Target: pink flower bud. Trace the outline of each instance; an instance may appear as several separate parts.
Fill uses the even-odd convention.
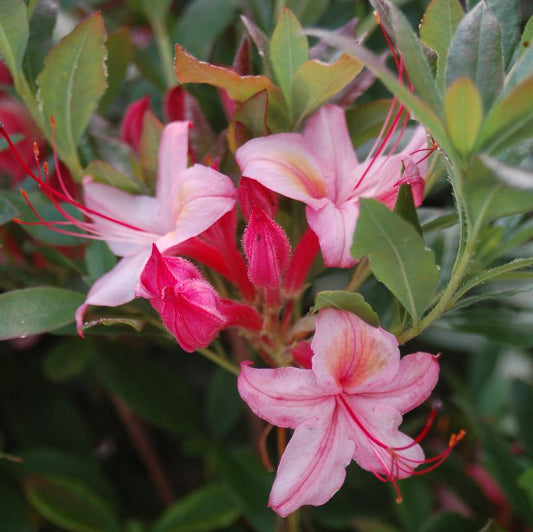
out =
[[[144,118],[145,114],[149,110],[150,102],[149,96],[145,96],[129,105],[122,122],[120,132],[120,136],[123,141],[127,143],[137,152],[139,152]]]
[[[226,326],[227,320],[220,308],[222,300],[214,288],[202,276],[198,269],[191,263],[179,257],[163,257],[154,245],[152,254],[141,275],[137,295],[148,299],[152,305],[160,314],[164,324],[175,337],[181,347],[187,352],[191,352],[209,345],[220,331]]]
[[[248,261],[248,276],[254,285],[270,288],[275,288],[279,286],[283,274],[289,262],[290,246],[287,236],[281,227],[261,209],[255,208],[252,212],[243,236],[243,243],[244,251]]]
[[[175,86],[166,92],[163,105],[164,114],[168,122],[175,121],[180,121],[187,120],[186,111],[186,104],[187,92],[180,86]]]
[[[269,216],[273,218],[277,212],[278,202],[277,195],[256,181],[243,176],[240,181],[237,191],[237,195],[241,210],[245,219],[249,219],[254,208],[260,208]]]

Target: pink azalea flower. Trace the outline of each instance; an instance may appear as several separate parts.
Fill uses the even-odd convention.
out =
[[[396,338],[385,330],[368,325],[352,313],[326,308],[318,313],[316,331],[311,346],[314,353],[311,369],[284,367],[273,369],[257,369],[244,362],[238,381],[240,395],[257,415],[273,425],[294,429],[294,433],[280,461],[268,504],[281,516],[286,516],[305,504],[320,505],[329,500],[340,488],[344,481],[346,466],[353,460],[382,480],[393,481],[410,476],[416,467],[424,463],[440,463],[451,448],[435,458],[426,460],[418,442],[398,430],[403,414],[422,403],[430,394],[437,382],[439,371],[437,357],[420,352],[401,357]]]
[[[83,315],[88,305],[118,306],[132,300],[135,296],[135,288],[154,244],[163,252],[204,231],[235,205],[235,189],[230,179],[216,170],[196,164],[187,169],[188,134],[189,122],[173,122],[164,128],[159,147],[159,166],[155,197],[132,195],[104,184],[94,182],[90,177],[84,180],[85,213],[92,218],[91,224],[80,224],[105,241],[116,255],[123,257],[113,269],[98,280],[91,288],[84,303],[77,311],[76,316],[78,327],[82,324]]]
[[[334,105],[328,105],[321,108],[308,119],[303,133],[281,133],[251,140],[238,149],[236,157],[244,176],[255,180],[271,190],[306,204],[306,214],[309,225],[318,237],[323,257],[327,266],[351,267],[356,262],[350,254],[358,214],[360,198],[376,198],[389,206],[393,206],[400,184],[411,183],[416,204],[421,204],[424,186],[425,164],[415,164],[413,154],[427,147],[426,133],[422,127],[417,128],[410,143],[400,152],[394,155],[382,155],[383,150],[378,150],[363,162],[358,161],[348,132],[343,109]],[[388,133],[385,138],[386,144],[392,136]]]

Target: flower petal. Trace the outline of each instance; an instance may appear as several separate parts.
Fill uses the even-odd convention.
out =
[[[138,251],[139,247],[148,245],[155,241],[157,236],[171,229],[163,224],[156,198],[140,195],[133,195],[110,186],[92,181],[91,177],[86,177],[83,182],[84,194],[84,202],[87,207],[112,219],[110,220],[97,216],[91,216],[93,223],[113,252],[117,255],[122,256],[134,254]],[[128,226],[135,226],[138,230]]]
[[[141,274],[150,254],[150,247],[148,245],[136,254],[122,258],[115,266],[115,267],[97,280],[90,289],[84,304],[79,307],[76,312],[76,321],[79,330],[83,322],[83,315],[88,305],[98,305],[114,307],[129,302],[135,298],[135,290]]]
[[[287,367],[273,369],[255,368],[249,367],[249,363],[242,363],[238,382],[238,387],[240,395],[256,415],[276,426],[294,428],[308,419],[322,416],[324,407],[331,400],[316,384],[316,380],[311,370]]]
[[[349,312],[332,309],[324,309],[318,313],[315,335],[312,342],[312,347],[315,354],[313,358],[313,370],[320,386],[331,393],[343,391],[349,393],[364,393],[368,390],[375,390],[390,383],[398,372],[400,355],[396,339],[393,335],[381,328],[372,327],[357,316]]]
[[[285,196],[305,203],[315,207],[321,203],[316,200],[327,196],[327,187],[318,162],[300,134],[292,133],[282,133],[250,140],[237,150],[236,158],[244,176],[256,180],[267,188]]]
[[[398,410],[382,401],[377,402],[371,397],[352,396],[345,398],[359,421],[372,436],[372,439],[352,421],[350,434],[356,445],[353,459],[364,469],[379,475],[383,475],[388,479],[400,479],[410,476],[415,468],[423,462],[424,454],[421,447],[414,443],[413,439],[398,430],[403,418]],[[351,418],[345,409],[344,414],[347,420]],[[376,441],[380,441],[381,445],[377,445]]]
[[[306,207],[306,215],[309,225],[318,237],[323,258],[327,267],[342,267],[347,268],[353,266],[356,262],[350,252],[351,247],[353,243],[353,237],[359,212],[359,207],[358,202],[346,202],[339,208],[335,206],[330,200],[324,200],[322,205],[316,210],[310,207]]]
[[[339,490],[344,481],[346,473],[345,469],[350,462],[354,452],[355,444],[351,440],[344,416],[337,408],[333,397],[321,407],[320,416],[301,424],[295,431],[280,461],[275,481],[272,488],[269,504],[283,518],[306,504],[317,506],[325,503]]]
[[[402,413],[404,413],[414,408],[426,400],[429,396],[437,383],[439,375],[439,366],[437,358],[429,353],[417,352],[401,358],[398,372],[394,378],[388,384],[380,385],[379,387],[371,386],[365,390],[365,394],[371,392],[373,400],[382,400]]]
[[[333,105],[327,105],[322,107],[307,120],[304,133],[304,138],[308,148],[319,162],[321,167],[323,179],[327,184],[327,196],[335,203],[341,202],[349,196],[355,184],[354,177],[354,171],[358,163],[351,139],[347,128],[344,110],[340,107]]]
[[[234,207],[235,203],[235,188],[228,177],[213,169],[196,164],[181,173],[170,194],[172,198],[172,215],[175,225],[170,232],[157,242],[158,248],[163,251],[201,233]]]
[[[180,173],[187,169],[188,143],[190,122],[186,121],[176,121],[166,125],[162,133],[159,146],[158,159],[158,173],[156,187],[156,196],[160,204],[163,211],[170,213],[173,202],[171,194],[176,181],[180,179]]]

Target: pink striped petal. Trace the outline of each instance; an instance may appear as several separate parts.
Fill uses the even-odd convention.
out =
[[[316,323],[316,330],[312,345],[315,355],[313,359],[313,370],[320,386],[331,393],[343,391],[347,393],[363,393],[389,384],[398,372],[400,355],[396,338],[385,330],[371,326],[352,313],[333,309],[324,309],[319,312]]]
[[[322,175],[320,165],[309,149],[301,135],[294,133],[281,133],[251,140],[237,150],[236,158],[244,176],[256,180],[267,188],[285,196],[305,203],[309,205],[317,205],[317,199],[325,197],[327,193],[326,183]]]
[[[348,197],[354,186],[354,179],[355,169],[358,163],[351,139],[347,128],[344,109],[334,105],[327,105],[322,107],[307,120],[304,133],[304,138],[309,150],[318,160],[321,168],[323,179],[327,185],[327,197],[336,203]]]
[[[317,386],[315,378],[311,370],[288,367],[272,369],[254,368],[249,366],[249,363],[242,363],[238,382],[238,387],[240,395],[256,415],[276,426],[294,428],[311,417],[321,416],[331,399]]]
[[[345,469],[350,462],[354,452],[354,443],[350,439],[349,430],[342,412],[337,409],[335,399],[331,398],[322,408],[320,414],[311,418],[296,429],[280,461],[275,481],[272,488],[269,504],[283,518],[306,504],[317,506],[325,503],[339,490],[343,483],[346,475]]]
[[[359,212],[359,207],[357,202],[345,203],[338,207],[328,200],[324,199],[320,207],[316,210],[310,207],[306,207],[306,215],[309,225],[318,237],[321,251],[326,266],[331,267],[342,267],[347,268],[352,266],[357,262],[352,256],[350,251],[353,243],[353,237]]]

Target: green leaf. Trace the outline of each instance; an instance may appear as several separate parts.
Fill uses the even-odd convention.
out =
[[[258,462],[255,454],[248,450],[232,449],[234,450],[221,452],[218,457],[218,467],[227,489],[232,499],[246,517],[257,532],[272,532],[275,528],[276,515],[267,506],[268,499],[274,476],[266,471],[264,467]]]
[[[360,204],[360,213],[354,237],[354,243],[352,247],[352,255],[356,258],[368,256],[372,271],[378,280],[390,290],[415,320],[420,317],[430,304],[437,289],[439,281],[439,272],[433,252],[426,248],[422,238],[414,227],[375,199],[361,199]]]
[[[437,62],[437,84],[442,91],[445,85],[446,64],[448,51],[453,37],[460,22],[464,15],[463,8],[458,0],[432,0],[429,4],[422,18],[420,29],[420,35],[421,41],[436,52],[438,57]]]
[[[460,154],[466,157],[470,154],[476,142],[480,129],[483,118],[483,108],[480,94],[471,79],[467,77],[457,78],[448,88],[445,94],[444,105],[445,120],[448,132],[455,147]]]
[[[88,175],[92,176],[93,180],[98,182],[103,183],[115,188],[118,188],[126,192],[133,194],[138,194],[143,192],[139,183],[135,180],[117,170],[111,165],[105,161],[95,160],[90,163],[84,170],[84,175]]]
[[[309,49],[307,39],[298,20],[289,8],[283,7],[270,41],[270,59],[274,74],[278,84],[281,88],[287,102],[289,109],[292,109],[292,99],[291,86],[296,72],[300,67],[304,63],[309,60]]]
[[[533,77],[529,77],[515,87],[502,98],[497,101],[486,118],[481,131],[477,148],[490,152],[506,149],[524,139],[533,137],[533,99],[531,95],[533,91]]]
[[[66,381],[80,374],[86,368],[94,353],[92,345],[88,342],[79,338],[73,338],[64,341],[58,344],[46,354],[46,356],[43,361],[43,371],[48,380],[55,382],[61,382]]]
[[[108,87],[100,101],[98,108],[99,112],[105,112],[110,106],[119,92],[126,76],[126,71],[133,58],[133,45],[127,29],[124,28],[108,35],[106,46],[108,55],[106,64],[108,75],[107,81]]]
[[[135,413],[150,423],[160,428],[182,436],[195,436],[199,434],[198,410],[186,383],[180,376],[178,372],[139,353],[128,351],[120,351],[116,349],[99,350],[95,358],[98,375],[105,386],[120,397]]]
[[[85,262],[88,273],[86,280],[88,284],[92,284],[103,275],[112,269],[116,264],[117,260],[105,242],[94,240],[86,247]]]
[[[485,156],[475,161],[467,173],[470,177],[465,183],[464,192],[467,203],[467,208],[470,216],[479,226],[492,220],[505,216],[529,211],[533,202],[533,189],[531,185],[527,188],[509,185],[509,174],[503,175],[506,166]],[[498,174],[486,165],[487,160],[493,168],[498,168]],[[513,175],[510,180],[516,185],[516,176],[513,180]]]
[[[346,86],[361,70],[363,65],[358,60],[347,54],[343,54],[335,63],[329,64],[314,60],[304,62],[294,74],[291,90],[292,111],[295,124],[300,124],[303,119],[331,98]]]
[[[83,174],[77,153],[77,144],[88,123],[90,118],[106,88],[106,70],[105,66],[106,50],[105,45],[106,35],[102,16],[98,13],[87,18],[68,35],[62,39],[46,58],[44,68],[37,79],[39,99],[41,103],[45,122],[49,128],[48,121],[52,116],[56,122],[55,131],[57,148],[60,158],[65,161],[77,179],[81,179]]]
[[[157,177],[159,160],[158,156],[160,140],[164,126],[151,111],[147,111],[144,116],[143,122],[143,126],[140,143],[140,159],[144,174],[144,179],[150,189],[155,189],[155,185]]]
[[[217,485],[204,487],[189,494],[166,510],[152,528],[150,532],[207,532],[231,525],[239,516],[239,512],[225,488]]]
[[[530,16],[525,26],[520,40],[518,52],[518,59],[528,50],[529,50],[532,44],[533,36],[533,16]]]
[[[25,3],[21,0],[3,0],[0,4],[0,53],[6,65],[15,79],[21,75],[21,66],[29,35],[29,29],[27,19],[27,11]]]
[[[432,502],[432,498],[431,491],[426,480],[414,477],[416,478],[411,478],[400,484],[401,491],[403,500],[402,504],[396,504],[395,509],[403,529],[407,532],[420,532],[422,526],[429,518],[431,512]],[[396,497],[396,491],[393,496]]]
[[[52,35],[56,22],[59,6],[57,0],[39,0],[32,13],[29,22],[29,37],[24,56],[23,65],[25,75],[33,90],[36,90],[35,81],[44,64],[44,57],[49,51],[53,44]]]
[[[494,521],[490,518],[489,520],[483,528],[478,531],[479,532],[506,532],[506,530],[504,529]]]
[[[233,153],[245,142],[255,137],[265,136],[268,132],[266,120],[267,120],[268,94],[266,90],[258,93],[252,96],[235,110],[227,131],[228,144]]]
[[[372,4],[377,11],[385,28],[393,38],[401,54],[414,89],[424,102],[431,107],[440,115],[442,106],[442,101],[429,65],[423,50],[421,44],[406,18],[398,8],[388,0],[372,0]]]
[[[489,110],[494,100],[503,86],[504,72],[502,45],[502,32],[500,24],[487,6],[486,2],[482,1],[461,20],[452,41],[448,52],[446,78],[447,86],[451,85],[457,78],[470,77],[481,94],[485,111]]]
[[[0,315],[4,316],[0,322],[0,340],[20,338],[53,330],[73,322],[76,309],[82,304],[85,298],[84,294],[61,288],[49,287],[36,287],[12,291],[0,295]]]
[[[502,41],[504,60],[504,66],[508,65],[513,56],[518,40],[520,23],[519,4],[519,0],[486,0],[491,11],[500,24],[502,31]]]
[[[206,404],[206,417],[209,428],[216,441],[221,441],[231,434],[243,412],[243,403],[237,390],[235,376],[230,374],[221,368],[217,368],[213,373],[209,383]]]
[[[367,323],[374,327],[379,327],[380,323],[379,318],[372,308],[365,300],[363,296],[357,293],[353,293],[344,291],[323,291],[316,294],[315,304],[313,308],[313,312],[317,312],[322,309],[326,308],[330,308],[347,311],[355,314]]]
[[[423,233],[418,216],[410,184],[402,184],[399,188],[398,193],[394,207],[394,212],[399,215],[416,229],[419,235],[423,236]]]
[[[511,404],[514,415],[517,422],[521,440],[525,445],[528,455],[533,458],[533,426],[531,422],[533,418],[533,387],[521,380],[515,379],[511,385]]]
[[[6,198],[0,195],[0,226],[10,221],[20,213],[15,206]]]
[[[529,47],[518,59],[507,76],[505,80],[504,94],[506,94],[513,88],[525,80],[533,75],[533,47]]]
[[[530,468],[521,475],[518,480],[518,484],[521,488],[525,490],[529,498],[531,504],[533,507],[533,468]]]
[[[192,54],[201,59],[207,59],[214,43],[233,19],[236,13],[238,5],[238,0],[218,0],[216,6],[214,6],[212,0],[195,0],[187,4],[172,36],[173,42],[178,42]],[[149,0],[150,8],[155,3],[151,0]]]
[[[49,521],[58,526],[74,532],[121,532],[121,526],[106,501],[82,483],[51,476],[38,476],[26,480],[25,485],[26,496],[33,508]]]
[[[35,526],[32,520],[31,510],[18,490],[13,485],[9,484],[0,478],[0,511],[2,526],[6,532],[10,531],[17,532],[35,532]]]
[[[378,99],[371,102],[364,102],[346,110],[346,119],[348,128],[352,142],[356,148],[368,141],[377,137],[389,112],[391,104],[394,102],[389,99]],[[398,123],[402,123],[406,115],[405,109]]]
[[[310,25],[316,23],[328,8],[329,4],[329,0],[285,0],[285,5],[292,10],[299,21],[304,25]]]

